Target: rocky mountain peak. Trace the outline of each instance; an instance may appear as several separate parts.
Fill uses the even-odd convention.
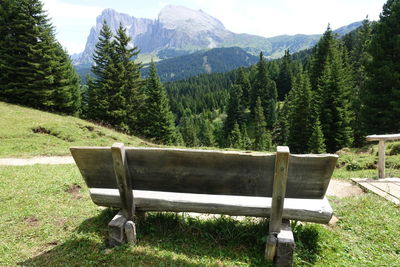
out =
[[[201,10],[194,10],[183,6],[167,5],[160,12],[158,17],[158,21],[162,24],[164,28],[174,30],[179,29],[188,30],[196,32],[208,31],[221,30],[225,30],[224,25],[217,19],[209,15]]]

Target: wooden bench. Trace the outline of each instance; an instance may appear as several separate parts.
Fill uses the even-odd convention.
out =
[[[278,147],[274,154],[227,151],[216,151],[162,148],[125,147],[120,142],[111,147],[71,147],[71,152],[90,191],[90,196],[95,204],[108,207],[117,207],[122,209],[109,224],[109,240],[112,246],[125,242],[136,242],[135,213],[150,211],[191,212],[222,214],[241,216],[270,217],[269,230],[265,255],[267,260],[274,260],[280,265],[292,264],[294,242],[289,220],[295,220],[319,223],[328,223],[333,212],[325,196],[326,191],[338,157],[330,154],[318,155],[290,155],[288,147]]]

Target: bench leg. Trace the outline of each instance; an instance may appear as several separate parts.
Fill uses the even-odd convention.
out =
[[[294,240],[293,234],[289,220],[283,220],[280,233],[276,234],[269,234],[267,239],[266,254],[265,253],[266,260],[275,262],[277,266],[293,266],[293,257],[295,245]]]
[[[109,234],[109,242],[110,246],[117,246],[127,242],[136,244],[136,229],[135,224],[133,221],[127,220],[122,211],[121,211],[116,215],[115,215],[113,219],[109,222],[108,226]]]

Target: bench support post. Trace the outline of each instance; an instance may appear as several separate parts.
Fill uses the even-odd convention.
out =
[[[285,146],[278,146],[276,155],[273,188],[271,211],[271,215],[269,225],[269,231],[267,239],[266,249],[265,253],[265,257],[267,261],[272,261],[276,259],[278,243],[278,236],[281,231],[282,223],[282,218],[284,202],[285,195],[288,175],[289,153],[289,148]]]
[[[134,221],[135,207],[131,181],[129,173],[124,145],[121,143],[115,143],[111,148],[115,176],[118,186],[121,203],[122,211],[117,214],[109,224],[109,235],[110,245],[112,246],[121,244],[125,242],[129,242],[136,243],[136,230]]]

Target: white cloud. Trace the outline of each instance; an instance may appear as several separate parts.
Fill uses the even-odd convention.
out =
[[[59,18],[63,18],[85,20],[94,20],[101,12],[104,8],[99,6],[95,6],[81,5],[67,3],[60,0],[44,0],[44,9],[48,10],[49,14],[54,20],[58,20]]]

